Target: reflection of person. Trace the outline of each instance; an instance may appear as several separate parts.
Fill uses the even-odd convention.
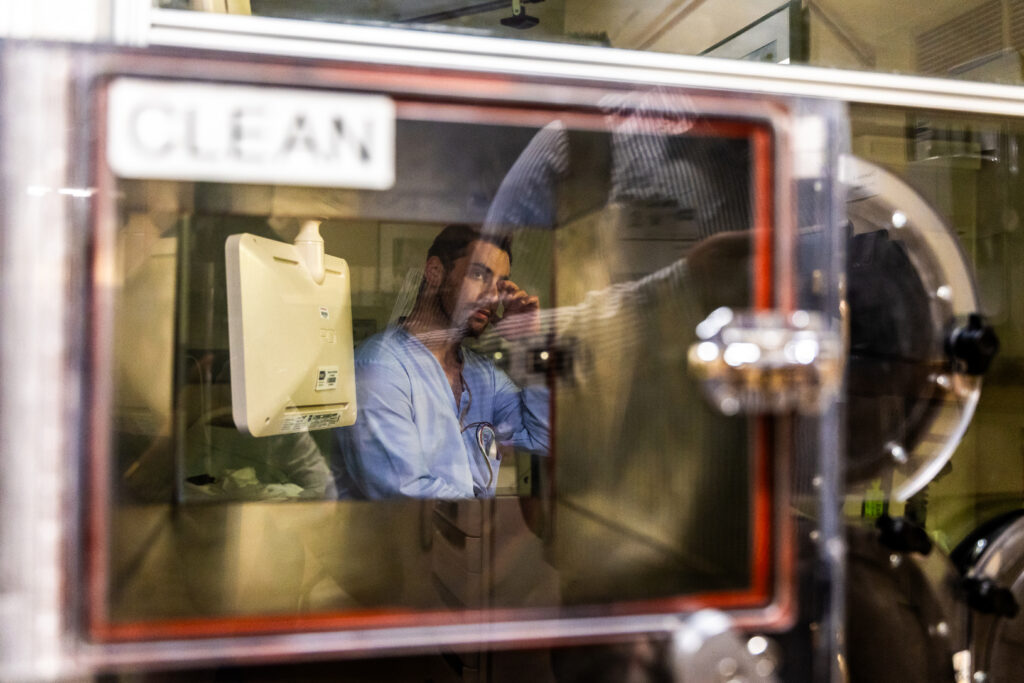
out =
[[[202,500],[303,500],[332,499],[336,497],[334,481],[321,448],[309,433],[280,434],[257,439],[239,432],[231,422],[231,409],[224,391],[229,388],[228,368],[224,364],[216,373],[213,353],[205,353],[199,356],[188,355],[190,374],[180,391],[176,417],[187,427],[175,433],[170,416],[160,432],[125,470],[123,477],[126,492],[135,500],[151,502],[167,501],[179,496],[186,502]],[[202,396],[211,396],[215,407],[207,410]],[[180,480],[176,459],[177,453],[182,453]]]
[[[498,441],[536,452],[548,451],[548,395],[545,387],[519,388],[486,358],[462,346],[464,339],[478,336],[492,323],[509,338],[534,333],[539,327],[539,302],[511,282],[509,239],[483,233],[465,225],[449,225],[437,237],[428,252],[424,275],[412,312],[400,324],[366,340],[356,352],[357,418],[355,425],[337,430],[334,466],[340,497],[377,499],[397,496],[431,498],[460,498],[493,496],[498,466]],[[504,306],[504,317],[498,321],[498,305]]]

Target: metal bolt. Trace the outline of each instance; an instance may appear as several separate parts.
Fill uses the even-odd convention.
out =
[[[891,458],[899,465],[905,465],[909,460],[909,456],[906,450],[901,445],[894,442],[890,442],[885,446]]]
[[[811,283],[811,289],[814,294],[820,294],[824,291],[826,279],[823,271],[819,269],[812,270]]]
[[[754,656],[759,656],[764,654],[768,648],[768,640],[762,636],[752,636],[747,643],[747,649],[750,654]]]
[[[976,671],[973,675],[973,679],[975,683],[985,683],[987,680],[987,673],[983,671]]]
[[[731,679],[737,672],[740,667],[734,658],[727,657],[718,662],[717,669],[719,674],[723,680]]]
[[[893,568],[897,568],[901,565],[902,561],[902,557],[899,553],[894,553],[889,556],[890,563]]]
[[[735,415],[739,412],[740,406],[739,400],[734,397],[724,397],[719,404],[719,408],[722,413],[727,416],[731,416]]]
[[[768,658],[760,659],[755,666],[755,673],[762,678],[767,678],[773,674],[775,670],[775,662]]]

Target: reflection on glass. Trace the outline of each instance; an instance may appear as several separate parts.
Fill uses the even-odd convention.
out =
[[[801,2],[793,0],[753,0],[740,4],[718,0],[682,4],[665,0],[643,3],[618,0],[587,2],[580,0],[373,0],[339,3],[332,0],[153,0],[156,7],[323,22],[344,23],[436,30],[530,40],[565,42],[683,54],[701,54],[775,62],[787,62],[795,52],[795,59],[802,59],[803,31]]]
[[[338,430],[336,465],[340,493],[344,498],[375,499],[402,496],[425,498],[467,498],[493,495],[497,482],[493,472],[500,459],[492,459],[473,426],[486,426],[506,446],[546,455],[549,441],[548,392],[543,385],[518,388],[489,358],[463,346],[465,340],[478,338],[493,323],[510,343],[539,331],[539,298],[518,287],[510,278],[511,248],[510,238],[482,232],[464,224],[450,224],[439,233],[427,251],[422,277],[411,311],[395,325],[363,342],[356,354],[357,416],[355,424]]]
[[[456,2],[452,0],[366,0],[342,3],[324,0],[153,0],[156,7],[303,20],[421,28],[532,40],[573,42],[636,50],[697,55],[775,63],[806,63],[822,66],[1014,84],[1022,83],[1022,49],[1024,45],[1024,2],[992,0],[938,0],[923,7],[912,3],[896,3],[882,8],[874,2],[839,0],[752,0],[742,3],[719,0],[685,3],[663,0],[641,3],[619,0],[589,2],[582,0],[505,0]],[[884,11],[885,22],[877,21]]]
[[[708,409],[686,373],[686,354],[696,324],[719,305],[749,307],[755,124],[704,120],[656,93],[645,99],[608,101],[606,113],[570,126],[555,117],[546,127],[399,120],[397,184],[384,192],[122,180],[115,356],[119,370],[112,434],[117,496],[111,503],[107,601],[111,624],[149,623],[157,634],[166,619],[384,610],[357,625],[398,623],[394,610],[585,606],[751,589],[754,553],[752,437],[743,418],[725,418]],[[232,422],[224,247],[228,235],[248,233],[290,243],[308,216],[320,217],[326,252],[345,259],[351,274],[358,416],[351,427],[256,438],[241,433]]]
[[[882,166],[915,189],[953,230],[967,259],[982,314],[998,335],[1001,349],[986,374],[974,418],[948,465],[942,468],[924,491],[908,500],[905,506],[893,501],[885,504],[890,515],[904,514],[924,525],[940,546],[950,549],[980,524],[1006,511],[1020,508],[1019,447],[1022,424],[1021,359],[1024,342],[1020,288],[1024,235],[1020,229],[1022,203],[1019,144],[1024,131],[1018,121],[942,112],[859,106],[851,108],[851,129],[854,154]],[[904,330],[897,338],[902,345],[922,344],[921,324],[934,331],[935,323],[919,319],[937,307],[953,308],[953,313],[965,314],[954,304],[972,284],[928,280],[929,268],[919,269],[913,288],[904,287],[900,299],[919,302],[903,311],[896,300],[887,315]],[[879,263],[908,258],[882,240],[886,233],[854,235],[850,262],[869,276],[862,285],[878,281]],[[852,516],[869,516],[873,501],[904,484],[906,471],[887,472],[851,491],[847,513]],[[891,407],[899,400],[926,405],[931,398],[924,389],[938,384],[940,391],[958,388],[959,379],[944,366],[931,377],[922,372],[916,389],[886,392],[901,399],[884,399]],[[901,234],[914,224],[896,215],[890,211],[874,218],[875,225],[890,225],[888,232]],[[890,374],[869,388],[876,396],[911,379],[907,370]],[[902,423],[876,421],[877,427],[906,429],[916,423],[909,419]],[[927,431],[950,431],[955,423],[939,420]],[[886,278],[908,280],[890,265]],[[908,409],[896,404],[890,415],[906,414]],[[851,442],[863,440],[863,432],[851,431]],[[885,326],[875,326],[874,335],[883,335]]]

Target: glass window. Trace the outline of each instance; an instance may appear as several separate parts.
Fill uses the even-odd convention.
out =
[[[99,609],[93,632],[108,639],[213,634],[231,628],[288,629],[296,613],[339,628],[436,623],[480,609],[603,610],[614,604],[641,611],[676,610],[687,604],[764,604],[770,594],[770,443],[742,417],[727,417],[708,407],[687,370],[686,352],[698,323],[718,306],[750,307],[756,298],[752,236],[773,188],[773,129],[766,123],[676,112],[654,92],[647,104],[618,96],[601,112],[553,112],[399,103],[394,185],[382,190],[116,178],[112,357],[114,392],[109,429],[110,467],[99,500]],[[325,429],[286,428],[265,437],[239,425],[236,384],[271,366],[285,412],[305,409],[302,392],[329,380],[301,360],[304,328],[282,314],[260,333],[287,341],[282,351],[240,356],[232,326],[237,305],[231,251],[243,240],[294,249],[312,219],[323,239],[327,274],[348,273],[349,301],[321,306],[316,343],[354,345],[354,360],[333,367],[339,382],[354,382],[357,410]],[[284,255],[259,263],[263,316],[306,304],[288,277],[307,274],[300,258]],[[288,153],[316,155],[316,137],[308,132]],[[328,322],[348,316],[351,335]],[[245,347],[267,348],[257,336],[246,336]],[[190,138],[209,153],[211,137]]]
[[[578,43],[677,54],[702,55],[778,63],[803,63],[820,66],[1015,84],[1023,82],[1020,50],[1024,45],[1024,0],[944,0],[923,6],[911,3],[886,4],[872,0],[817,0],[813,2],[767,0],[739,3],[722,0],[682,3],[665,1],[638,3],[625,0],[586,2],[575,0],[506,0],[462,3],[440,0],[413,2],[368,1],[340,4],[329,0],[153,0],[156,7],[328,22],[395,26],[532,40]]]
[[[1020,142],[1023,129],[1017,120],[954,113],[865,106],[851,107],[851,128],[853,152],[880,165],[912,186],[953,230],[974,274],[981,313],[994,328],[1000,340],[1000,350],[987,374],[975,417],[948,466],[942,469],[927,488],[904,504],[891,502],[891,514],[903,513],[925,525],[941,547],[950,550],[979,525],[1005,511],[1018,508],[1022,486],[1020,474],[1021,398],[1022,311],[1018,284],[1021,280],[1020,265],[1024,251],[1019,224],[1021,212]],[[891,476],[867,483],[853,494],[847,510],[854,517],[863,514],[864,504],[894,486]]]
[[[152,0],[154,7],[325,22],[363,24],[533,40],[563,42],[683,54],[711,54],[783,63],[790,57],[791,44],[803,45],[800,3],[765,0],[737,3],[716,1],[679,4],[672,2],[635,3],[628,0],[604,0],[600,2],[583,2],[576,0],[509,0],[456,2],[451,0],[419,0],[415,2],[384,0],[339,3],[326,0]]]
[[[938,2],[925,7],[902,3],[890,6],[872,2],[809,2],[810,62],[817,65],[914,74],[1016,84],[1021,82],[1021,65],[1018,50],[1022,45],[1021,20],[1024,16],[1024,3],[1018,1],[978,0],[970,2]]]

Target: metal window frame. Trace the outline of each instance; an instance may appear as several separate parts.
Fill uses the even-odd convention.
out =
[[[702,607],[683,598],[675,608],[620,615],[560,619],[490,620],[458,625],[424,624],[334,630],[339,623],[314,617],[305,621],[305,628],[265,632],[185,634],[190,646],[182,649],[173,627],[155,635],[127,629],[128,638],[114,636],[110,642],[79,643],[79,660],[91,669],[159,663],[170,665],[237,658],[255,662],[329,653],[352,655],[411,653],[429,645],[469,646],[538,645],[671,632],[679,628],[680,617]],[[302,62],[257,78],[285,86],[288,74],[315,73],[318,85],[404,93],[414,107],[418,95],[445,92],[445,100],[466,107],[526,107],[544,103],[597,112],[602,94],[608,93],[608,82],[585,79],[548,79],[540,88],[537,79],[521,80],[504,74],[438,73],[411,66],[401,70],[381,69],[358,63],[347,65],[343,75],[331,65]],[[764,544],[769,534],[779,540],[771,570],[754,571],[752,597],[768,597],[767,603],[751,604],[749,597],[723,596],[719,608],[726,609],[737,628],[786,629],[794,618],[793,553],[790,522],[784,508],[787,495],[783,490],[789,464],[767,452],[786,447],[777,441],[788,428],[772,433],[761,420],[757,428],[765,451],[756,456],[758,490],[751,494],[760,514],[773,520],[758,538]],[[242,60],[208,60],[209,55],[160,50],[147,54],[139,53],[129,66],[113,52],[84,67],[92,86],[78,96],[92,97],[93,88],[103,91],[103,81],[118,76],[155,76],[172,72],[184,80],[250,80],[258,68]],[[715,104],[717,115],[737,117],[774,133],[776,149],[770,155],[790,179],[801,171],[788,165],[802,148],[788,131],[802,113],[773,98],[758,103],[758,97],[719,97],[711,90],[699,96]],[[99,296],[92,303],[92,393],[89,398],[91,430],[85,460],[94,464],[106,453],[103,434],[106,422],[103,406],[109,369],[105,362],[109,341],[110,302]],[[763,219],[775,223],[772,243],[762,245],[781,261],[764,265],[785,271],[795,227],[789,190],[784,188]],[[106,518],[93,511],[87,517],[89,591],[95,596],[103,593],[96,587],[105,580],[101,556]],[[83,473],[93,504],[104,505],[108,492],[104,484],[108,472],[93,467]],[[111,223],[109,202],[98,202],[94,208],[97,233],[110,233],[102,227]],[[760,306],[793,305],[786,294],[764,290]],[[107,169],[100,168],[96,177],[98,197],[113,196]],[[98,607],[95,597],[82,596],[87,606]],[[101,134],[92,142],[101,153]],[[503,85],[497,90],[485,87],[489,82]],[[281,60],[267,59],[267,63],[281,64]],[[444,102],[428,105],[444,109]],[[96,255],[103,256],[98,242]]]

